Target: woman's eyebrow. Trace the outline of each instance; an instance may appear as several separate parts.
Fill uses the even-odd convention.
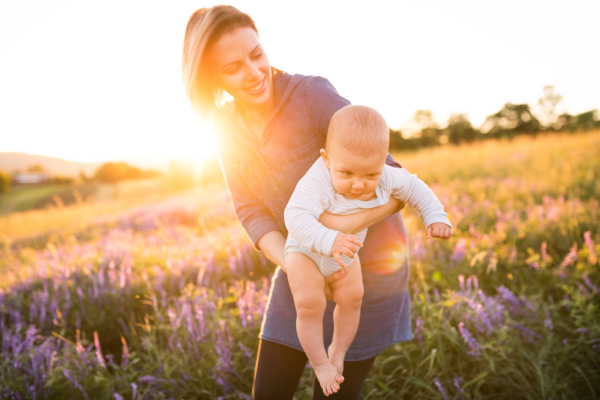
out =
[[[227,67],[231,65],[239,64],[241,62],[237,60],[236,60],[223,65],[221,68],[221,69],[225,69]],[[261,47],[260,43],[259,45],[258,45],[248,54],[252,54],[255,53],[257,49]]]
[[[236,65],[240,63],[240,61],[236,61],[238,60],[234,61],[228,63],[221,66],[221,69],[225,69],[230,66]]]

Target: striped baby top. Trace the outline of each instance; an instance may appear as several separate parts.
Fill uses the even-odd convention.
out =
[[[369,208],[376,207],[387,203],[391,196],[415,208],[427,227],[432,224],[438,222],[452,226],[441,203],[430,188],[414,174],[410,174],[405,168],[395,168],[385,165],[379,184],[376,190],[376,197],[367,201],[355,199],[350,199],[335,191],[331,182],[329,171],[326,167],[322,157],[319,157],[309,170],[299,181],[288,203],[284,213],[286,227],[289,233],[287,240],[288,244],[297,242],[311,252],[315,254],[331,257],[331,251],[336,237],[339,232],[325,227],[318,220],[319,216],[326,211],[332,214],[345,215],[357,213]],[[367,229],[355,235],[363,242]]]

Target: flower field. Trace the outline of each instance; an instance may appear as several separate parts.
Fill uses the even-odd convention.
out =
[[[487,142],[461,147],[449,146],[396,155],[396,159],[431,186],[442,201],[455,228],[450,241],[425,241],[423,226],[413,209],[402,211],[410,234],[413,341],[392,345],[377,358],[363,389],[363,399],[474,399],[478,398],[549,399],[584,399],[600,397],[600,206],[600,132]],[[25,238],[20,227],[0,222],[7,229],[0,233],[0,399],[250,399],[260,323],[264,313],[273,265],[253,249],[233,213],[226,190],[213,188],[109,213],[101,212],[77,228],[44,230]],[[312,398],[312,369],[306,369],[295,398]],[[53,211],[35,211],[35,219],[53,219]],[[60,210],[62,219],[69,209]]]

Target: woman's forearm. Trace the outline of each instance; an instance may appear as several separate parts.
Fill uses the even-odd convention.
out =
[[[319,221],[327,228],[350,234],[355,234],[380,221],[386,217],[396,212],[400,209],[399,205],[404,205],[400,202],[392,197],[388,203],[374,208],[368,209],[359,213],[348,215],[335,215],[325,212],[319,217]]]
[[[269,231],[260,238],[257,243],[258,248],[272,261],[276,264],[280,266],[285,270],[285,254],[284,252],[286,239],[280,231]]]

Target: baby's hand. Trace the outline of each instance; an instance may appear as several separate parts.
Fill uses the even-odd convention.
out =
[[[444,223],[432,223],[426,230],[426,239],[432,238],[438,238],[449,239],[452,235],[452,228]]]
[[[353,258],[358,249],[356,246],[360,247],[364,246],[357,237],[351,234],[346,234],[339,232],[337,235],[332,248],[331,253],[338,263],[342,268],[348,267],[342,262],[341,254],[344,254],[351,258]]]

